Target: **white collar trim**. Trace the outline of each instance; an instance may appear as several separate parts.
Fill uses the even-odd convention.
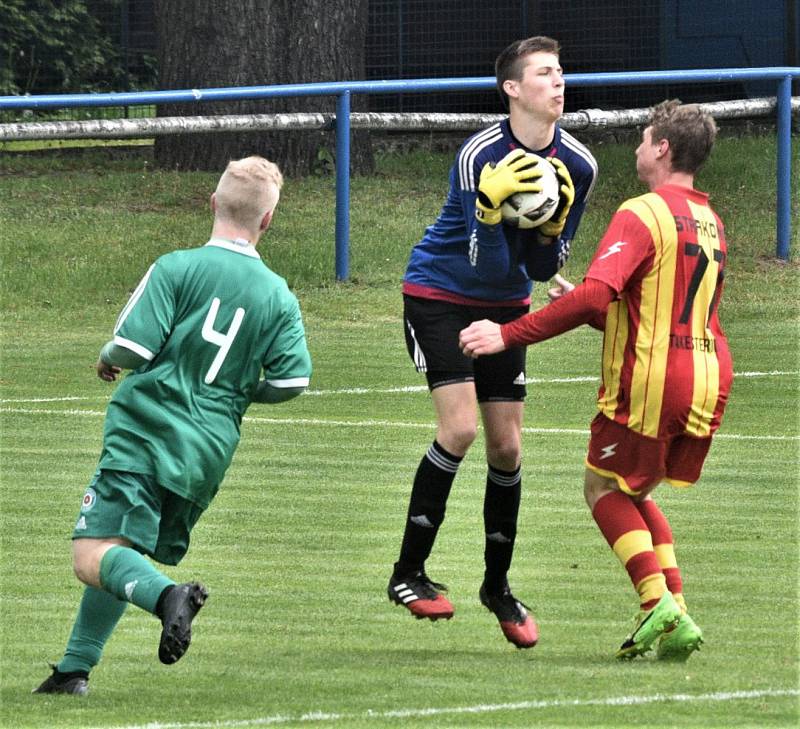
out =
[[[242,238],[232,239],[213,237],[204,245],[218,247],[259,259],[261,259],[255,248],[250,242]]]

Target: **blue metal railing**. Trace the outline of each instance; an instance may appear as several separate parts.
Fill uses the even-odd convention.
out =
[[[349,276],[350,104],[352,94],[421,93],[491,89],[495,87],[495,77],[469,77],[464,78],[336,82],[166,91],[0,97],[0,110],[116,106],[224,101],[303,96],[337,96],[336,131],[336,279],[346,280]],[[772,81],[776,83],[777,113],[777,205],[776,256],[784,260],[789,260],[791,231],[791,92],[792,80],[800,77],[800,67],[769,67],[672,71],[648,71],[581,74],[567,74],[564,79],[569,86],[640,85],[648,84],[753,81]]]

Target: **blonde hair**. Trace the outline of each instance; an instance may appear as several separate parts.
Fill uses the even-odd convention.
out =
[[[215,193],[216,217],[236,224],[251,230],[258,230],[264,215],[274,210],[278,202],[283,181],[283,176],[276,164],[260,156],[251,156],[243,159],[231,161],[219,180]]]

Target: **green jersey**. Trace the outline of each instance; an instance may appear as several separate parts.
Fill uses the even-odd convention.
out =
[[[263,369],[265,380],[274,387],[294,388],[307,386],[312,369],[298,303],[283,279],[269,269],[248,242],[213,238],[203,248],[176,251],[158,258],[144,277],[117,319],[113,341],[145,358],[148,362],[129,374],[116,389],[107,410],[99,468],[153,475],[159,484],[206,509],[218,489],[238,443],[242,416],[252,399]]]

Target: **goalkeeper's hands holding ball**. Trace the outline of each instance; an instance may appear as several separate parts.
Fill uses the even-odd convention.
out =
[[[481,170],[475,216],[479,221],[489,225],[497,225],[501,220],[500,207],[503,201],[511,195],[518,192],[541,192],[541,184],[537,182],[542,173],[522,149],[512,151],[496,164],[489,162]]]
[[[551,219],[540,225],[538,229],[543,236],[556,238],[560,236],[564,228],[567,217],[574,201],[575,189],[569,171],[564,163],[556,157],[547,159],[554,167],[560,183],[559,192],[559,204]]]

